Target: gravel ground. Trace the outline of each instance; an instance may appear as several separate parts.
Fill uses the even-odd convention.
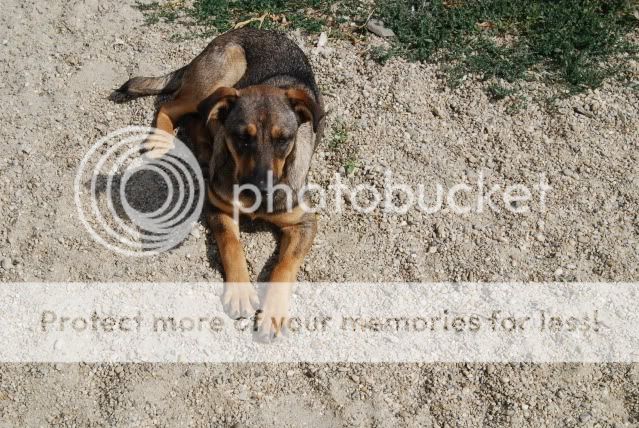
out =
[[[552,188],[543,207],[534,201],[528,214],[514,214],[505,210],[466,214],[409,212],[405,215],[356,214],[347,199],[343,213],[323,212],[318,237],[298,279],[308,281],[635,281],[639,279],[639,187],[637,139],[639,108],[637,92],[615,83],[557,103],[552,112],[534,100],[557,91],[535,83],[525,83],[526,107],[513,108],[514,100],[491,101],[473,79],[451,91],[437,67],[394,60],[382,67],[368,58],[367,46],[330,39],[327,47],[317,50],[315,38],[298,37],[312,61],[329,110],[327,135],[314,160],[310,180],[326,186],[337,171],[345,183],[382,185],[384,169],[392,169],[395,179],[411,185],[440,183],[446,188],[460,182],[475,183],[481,171],[489,185],[536,184],[543,173]],[[639,372],[636,365],[433,364],[333,365],[61,365],[0,365],[0,426],[208,425],[361,426],[632,426],[639,424]],[[3,0],[0,31],[1,146],[0,171],[0,281],[221,281],[216,252],[202,223],[181,247],[153,258],[136,259],[115,255],[92,240],[79,222],[73,200],[73,182],[79,161],[93,143],[108,132],[130,124],[151,124],[155,100],[143,99],[119,105],[108,102],[108,93],[132,75],[157,75],[185,64],[205,46],[208,40],[169,41],[177,29],[167,25],[147,26],[131,1],[98,0],[42,2]],[[276,245],[268,228],[249,227],[243,237],[252,275],[262,277]],[[346,132],[345,142],[333,131],[341,126]],[[638,81],[639,63],[630,64]]]

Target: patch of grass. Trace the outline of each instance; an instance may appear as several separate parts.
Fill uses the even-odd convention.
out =
[[[327,0],[309,0],[305,1],[297,0],[288,1],[284,0],[194,0],[191,5],[182,4],[180,17],[186,21],[190,20],[211,30],[224,31],[233,28],[236,24],[244,22],[248,25],[268,29],[276,29],[299,28],[311,33],[318,33],[330,27],[337,29],[355,20],[362,19],[360,15],[365,15],[366,7],[356,0],[331,1]],[[175,16],[167,13],[165,6],[157,3],[146,5],[138,4],[138,8],[146,13],[148,23],[175,20]]]
[[[572,92],[599,86],[605,77],[617,74],[617,66],[606,61],[613,55],[624,52],[637,53],[637,48],[624,43],[623,36],[638,26],[638,20],[633,17],[631,0],[433,0],[428,2],[412,0],[392,0],[378,3],[379,13],[384,21],[397,35],[396,45],[412,60],[431,60],[437,56],[452,65],[449,69],[452,84],[458,83],[465,74],[477,74],[481,79],[499,78],[509,82],[530,78],[530,71],[544,71],[551,80],[567,85]]]
[[[238,23],[265,28],[289,29],[298,28],[313,33],[331,29],[331,36],[351,39],[365,37],[364,23],[369,16],[381,18],[397,35],[389,48],[372,48],[369,55],[382,64],[395,55],[418,61],[438,61],[448,73],[450,86],[459,85],[469,74],[484,80],[502,79],[507,82],[539,78],[565,85],[573,93],[598,86],[608,77],[624,77],[622,61],[612,61],[612,57],[622,53],[638,54],[638,48],[625,42],[624,36],[639,26],[639,20],[632,15],[637,9],[635,0],[347,0],[338,1],[319,0],[192,0],[172,0],[137,6],[146,14],[147,22],[175,21],[204,28],[200,35],[208,36],[232,28]],[[498,100],[501,95],[488,85],[486,91]]]
[[[381,46],[374,46],[369,50],[369,54],[373,60],[383,65],[392,58],[396,56],[402,56],[402,53],[405,53],[405,50],[400,46],[394,46],[390,48],[386,48]]]
[[[528,104],[527,100],[523,96],[519,95],[509,100],[506,105],[506,113],[512,116],[518,113],[523,111],[527,108]]]
[[[149,24],[153,24],[160,21],[169,22],[175,21],[179,16],[181,11],[185,7],[184,0],[173,0],[161,4],[157,2],[154,2],[146,4],[138,2],[136,4],[137,8],[145,13],[146,23]]]
[[[486,87],[486,91],[490,97],[492,99],[496,101],[501,100],[515,93],[515,90],[507,88],[506,87],[496,83],[491,83]]]
[[[358,164],[356,160],[354,159],[349,159],[345,162],[344,166],[345,174],[349,175],[353,174],[356,169],[358,168]]]
[[[333,125],[331,129],[331,134],[328,145],[332,149],[336,149],[345,144],[348,140],[348,130],[344,122],[338,119]]]

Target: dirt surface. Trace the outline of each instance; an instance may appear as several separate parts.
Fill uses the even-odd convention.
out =
[[[639,185],[637,139],[639,107],[637,92],[612,82],[597,90],[559,102],[552,112],[534,100],[556,90],[532,82],[525,85],[526,106],[514,111],[510,100],[491,101],[473,79],[451,91],[437,67],[394,60],[382,67],[366,56],[367,47],[330,39],[327,48],[316,50],[316,38],[300,37],[314,67],[329,110],[327,137],[315,156],[310,180],[326,186],[337,171],[346,183],[382,185],[385,169],[391,169],[396,180],[412,185],[440,183],[446,188],[462,181],[473,185],[481,171],[489,184],[537,184],[542,173],[552,188],[543,209],[535,193],[528,214],[515,214],[505,210],[463,214],[446,212],[393,215],[355,213],[347,199],[343,213],[322,212],[318,237],[298,279],[308,281],[633,281],[639,280]],[[633,426],[639,423],[639,372],[634,365],[435,364],[359,365],[40,365],[1,365],[0,370],[0,426],[206,425],[365,426]],[[100,136],[129,124],[150,125],[155,103],[151,98],[113,105],[106,97],[131,75],[158,75],[185,64],[209,42],[202,39],[172,42],[169,37],[180,30],[165,24],[148,27],[132,2],[102,0],[38,2],[3,0],[0,30],[1,157],[0,162],[0,281],[221,281],[216,251],[203,224],[177,249],[153,258],[127,258],[111,252],[92,240],[79,221],[73,199],[73,180],[81,157]],[[242,237],[253,277],[260,275],[275,249],[274,235],[266,227],[249,227]],[[337,124],[346,128],[347,139],[332,147]]]

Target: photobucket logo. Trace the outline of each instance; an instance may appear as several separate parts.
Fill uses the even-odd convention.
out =
[[[353,211],[366,214],[377,212],[392,215],[405,215],[411,210],[417,210],[425,214],[434,214],[445,210],[459,215],[506,211],[515,214],[526,214],[535,208],[541,212],[545,211],[548,194],[552,188],[547,182],[544,174],[540,174],[536,183],[530,184],[517,183],[503,186],[498,184],[487,185],[483,171],[478,172],[475,183],[461,182],[448,187],[441,183],[435,183],[411,185],[396,181],[392,172],[388,169],[384,174],[383,186],[377,186],[371,183],[362,183],[352,186],[343,182],[340,174],[336,173],[327,189],[315,183],[309,183],[296,192],[286,184],[274,184],[272,173],[268,173],[266,190],[261,190],[251,184],[235,185],[233,193],[235,210],[235,219],[238,220],[240,214],[250,214],[262,209],[268,213],[275,212],[274,201],[276,192],[283,192],[286,211],[291,211],[297,206],[307,212],[328,211],[340,214],[344,209],[346,200]],[[246,204],[246,197],[250,192],[252,203]],[[313,199],[314,203],[310,206],[308,199]],[[283,211],[281,205],[277,211]]]
[[[75,178],[74,187],[75,202],[80,220],[95,240],[111,250],[129,256],[149,256],[171,249],[183,241],[188,235],[201,213],[204,201],[205,185],[199,163],[189,148],[177,138],[158,129],[135,126],[121,129],[107,135],[94,144],[82,159]],[[160,145],[170,150],[157,159],[142,152],[149,149],[145,142],[151,133],[156,148]]]

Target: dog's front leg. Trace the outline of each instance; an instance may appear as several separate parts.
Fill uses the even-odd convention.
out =
[[[226,284],[222,300],[227,312],[232,318],[247,317],[254,315],[258,302],[257,294],[250,280],[248,269],[243,249],[240,240],[239,226],[230,215],[213,208],[214,212],[210,213],[208,217],[209,226],[216,240],[224,271]]]
[[[317,231],[317,222],[315,214],[302,212],[300,208],[292,213],[278,216],[271,220],[281,228],[282,233],[278,261],[271,274],[271,282],[267,289],[259,321],[260,335],[272,337],[280,334],[288,319],[290,299],[293,284],[296,280],[299,269],[312,244]]]
[[[155,127],[159,130],[151,134],[143,144],[143,148],[151,158],[159,158],[166,154],[174,147],[173,138],[176,125],[179,119],[187,114],[196,112],[197,104],[190,99],[175,98],[177,99],[168,102],[161,106],[157,114]]]

